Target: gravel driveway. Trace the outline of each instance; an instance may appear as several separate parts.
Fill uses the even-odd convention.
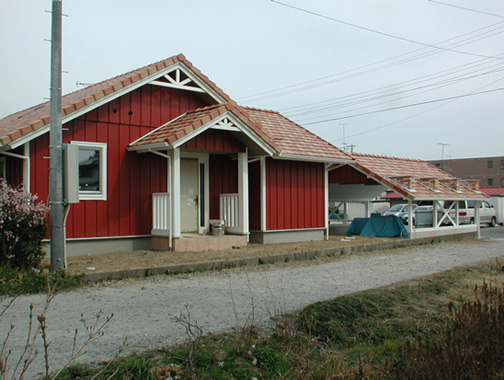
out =
[[[259,268],[237,271],[212,272],[172,277],[156,277],[145,280],[112,283],[57,295],[51,304],[47,317],[49,331],[51,368],[56,369],[66,361],[71,350],[74,331],[82,328],[81,314],[84,313],[88,322],[92,322],[101,309],[104,315],[115,314],[106,327],[104,336],[87,348],[87,352],[80,361],[98,361],[111,358],[126,336],[129,343],[127,351],[150,349],[185,341],[184,328],[173,320],[187,306],[192,319],[196,320],[206,333],[226,330],[243,325],[253,310],[256,324],[267,323],[273,314],[294,311],[314,302],[446,270],[450,268],[504,255],[504,239],[483,242],[451,243],[388,251],[380,251],[341,257],[330,262],[321,263],[307,262],[301,264]],[[34,304],[34,313],[40,313],[45,301],[45,296],[35,295],[19,297],[4,316],[0,328],[0,337],[3,341],[11,324],[17,325],[10,337],[9,347],[13,350],[11,363],[24,345],[28,323],[29,304]],[[39,373],[44,369],[41,354],[31,368]]]

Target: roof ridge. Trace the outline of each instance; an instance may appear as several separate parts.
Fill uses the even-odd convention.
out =
[[[402,160],[418,162],[427,162],[424,160],[415,158],[411,158],[394,156],[381,155],[377,154],[359,153],[354,152],[350,153],[346,153],[352,156],[369,157],[381,158],[398,160]]]

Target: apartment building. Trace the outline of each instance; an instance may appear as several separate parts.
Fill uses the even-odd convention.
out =
[[[498,156],[494,157],[486,157],[466,158],[456,159],[432,160],[426,161],[456,177],[464,179],[479,179],[480,183],[480,187],[484,188],[489,187],[504,187],[504,156]]]

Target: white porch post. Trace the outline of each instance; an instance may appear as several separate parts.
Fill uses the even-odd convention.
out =
[[[475,211],[475,221],[477,229],[477,239],[479,239],[481,238],[480,223],[480,213],[481,201],[475,201],[474,209]]]
[[[181,235],[181,219],[180,196],[180,183],[181,179],[180,162],[180,149],[175,148],[172,153],[172,187],[171,191],[172,213],[172,228],[173,232],[172,237],[175,238],[179,238]]]
[[[30,193],[31,191],[30,174],[30,142],[28,142],[23,145],[24,151],[24,156],[27,158],[23,160],[23,186],[24,190],[26,193]]]
[[[412,203],[413,204],[411,200],[408,200],[408,236],[411,240],[412,237],[413,227],[412,207]]]
[[[249,204],[248,171],[248,154],[247,149],[245,153],[238,153],[238,183],[239,205],[239,221],[240,233],[247,235],[249,234]]]
[[[328,169],[330,165],[331,164],[327,163],[325,164],[324,179],[324,212],[325,220],[326,240],[329,240],[329,208],[329,190],[328,173]]]
[[[266,231],[267,226],[266,219],[267,201],[266,198],[266,158],[261,156],[260,163],[260,186],[261,190],[260,199],[260,206],[261,208],[260,213],[261,227],[261,231]]]
[[[365,214],[366,218],[369,218],[371,216],[370,213],[370,206],[369,208],[370,203],[371,202],[368,201],[364,202],[365,208]]]

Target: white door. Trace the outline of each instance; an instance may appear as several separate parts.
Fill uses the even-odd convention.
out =
[[[180,188],[181,197],[180,201],[181,207],[181,233],[195,233],[199,232],[199,222],[198,218],[199,190],[198,192],[199,185],[198,176],[199,170],[199,164],[198,159],[181,159],[181,190]]]

